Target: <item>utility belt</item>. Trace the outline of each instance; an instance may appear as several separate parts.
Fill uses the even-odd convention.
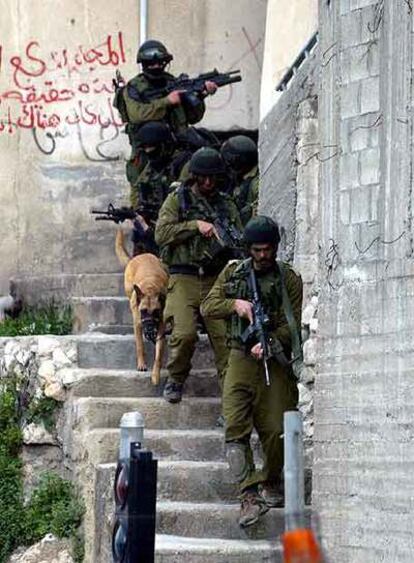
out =
[[[214,276],[218,274],[218,272],[214,272],[208,268],[199,266],[183,265],[173,265],[169,267],[169,274],[172,275],[176,274],[187,275],[191,275],[199,277],[210,277]]]

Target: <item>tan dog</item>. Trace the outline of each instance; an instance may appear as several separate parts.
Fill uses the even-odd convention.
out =
[[[136,345],[137,367],[139,371],[147,371],[143,336],[155,344],[155,356],[151,374],[151,380],[154,385],[159,384],[164,345],[164,327],[162,319],[163,311],[167,289],[168,275],[158,258],[152,254],[146,253],[131,258],[125,250],[123,230],[119,229],[116,236],[115,250],[120,263],[125,266],[124,279],[125,292],[128,297],[133,318],[134,333]]]

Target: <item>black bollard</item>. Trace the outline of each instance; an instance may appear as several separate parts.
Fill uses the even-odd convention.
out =
[[[115,477],[114,489],[116,508],[116,516],[112,536],[112,551],[113,563],[154,563],[155,555],[156,498],[157,476],[157,460],[153,459],[152,452],[140,449],[140,443],[131,443],[130,459],[119,459]]]

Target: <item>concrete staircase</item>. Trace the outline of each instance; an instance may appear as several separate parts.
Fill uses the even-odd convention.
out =
[[[128,303],[121,293],[120,274],[105,275],[111,295],[106,295],[99,275],[78,284],[82,291],[74,291],[75,329],[82,333],[77,337],[78,365],[73,374],[74,383],[66,402],[63,431],[66,454],[71,461],[86,500],[87,512],[85,517],[86,563],[106,563],[111,561],[111,541],[114,506],[113,483],[119,443],[119,422],[124,411],[139,410],[145,417],[145,447],[152,450],[159,461],[157,513],[156,563],[240,563],[277,562],[282,560],[279,538],[283,528],[283,510],[272,509],[258,525],[243,530],[237,525],[238,513],[237,494],[229,476],[224,458],[223,431],[214,427],[220,408],[219,392],[208,341],[201,337],[193,362],[193,371],[186,384],[184,401],[177,405],[168,404],[161,398],[161,388],[152,387],[148,373],[135,372],[135,351]],[[254,453],[261,455],[257,446]]]

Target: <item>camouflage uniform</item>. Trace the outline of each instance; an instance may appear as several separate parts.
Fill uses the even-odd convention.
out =
[[[131,206],[139,211],[150,227],[151,231],[144,233],[138,222],[134,223],[135,227],[133,233],[134,255],[144,252],[150,252],[158,255],[158,249],[153,236],[156,221],[158,217],[159,211],[169,192],[171,184],[176,180],[182,166],[190,156],[188,152],[176,151],[169,162],[167,161],[165,166],[159,170],[153,166],[151,161],[147,162],[137,179],[131,186],[130,197]]]
[[[204,198],[188,184],[182,184],[168,196],[161,209],[155,232],[155,238],[161,250],[161,258],[169,268],[170,274],[164,320],[172,325],[172,332],[169,342],[169,359],[168,363],[169,379],[179,384],[184,383],[191,369],[191,360],[197,339],[197,318],[201,303],[211,288],[220,270],[228,260],[224,257],[209,258],[215,246],[214,240],[201,236],[197,224],[197,220],[214,222],[203,202]],[[213,348],[218,375],[222,379],[227,362],[228,350],[225,344],[225,324],[222,320],[206,319],[205,326]],[[220,217],[225,217],[240,230],[241,224],[236,207],[228,196],[215,191],[208,199],[208,203]]]
[[[247,173],[243,177],[240,183],[233,189],[233,198],[238,208],[243,225],[246,225],[249,220],[256,215],[257,211],[259,192],[259,171],[257,166],[255,166]]]
[[[163,121],[169,125],[175,134],[184,133],[187,129],[189,125],[199,122],[203,117],[205,112],[205,105],[203,100],[195,107],[188,107],[182,104],[178,105],[171,105],[166,97],[153,100],[148,102],[137,100],[131,97],[132,90],[139,94],[145,94],[145,91],[154,87],[150,80],[141,73],[130,80],[123,90],[122,94],[127,120],[127,125],[126,129],[132,149],[131,157],[127,165],[127,178],[130,183],[135,183],[139,174],[142,170],[145,160],[143,162],[141,151],[139,151],[134,140],[134,136],[142,124],[151,121]],[[165,83],[174,80],[174,76],[164,71],[160,77],[161,82],[163,78]]]
[[[263,360],[259,361],[250,355],[251,344],[246,348],[241,339],[242,334],[249,324],[247,319],[242,319],[233,311],[235,299],[253,300],[248,281],[251,265],[251,260],[233,261],[222,271],[201,307],[202,313],[206,319],[227,319],[227,334],[230,351],[223,392],[223,412],[225,420],[225,443],[237,445],[240,465],[236,478],[241,492],[263,482],[278,483],[283,465],[283,441],[279,438],[283,432],[283,413],[287,410],[295,409],[298,397],[296,382],[290,368],[283,367],[273,358],[269,359],[270,386],[266,385]],[[300,327],[302,296],[302,280],[288,265],[279,263],[269,272],[255,272],[263,306],[270,319],[270,336],[279,340],[288,358],[291,356],[292,338],[282,298],[282,283],[284,283],[290,301],[297,327]],[[255,470],[250,443],[250,438],[253,428],[257,430],[263,449],[265,461],[262,471]]]

